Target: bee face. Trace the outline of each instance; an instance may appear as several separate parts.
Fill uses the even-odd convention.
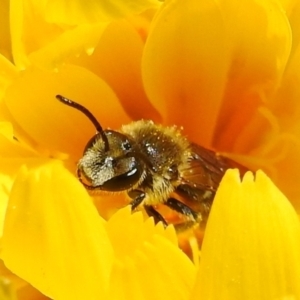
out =
[[[106,150],[106,145],[101,135],[97,134],[89,141],[85,148],[84,153],[78,164],[78,170],[79,178],[88,189],[97,189],[107,191],[117,191],[128,190],[137,184],[143,173],[143,164],[135,157],[134,144],[127,136],[118,132],[110,130],[103,131],[107,139],[108,146]]]

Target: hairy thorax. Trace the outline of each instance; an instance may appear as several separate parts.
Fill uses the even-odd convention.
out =
[[[180,131],[176,126],[170,127],[163,127],[159,125],[155,125],[152,121],[146,121],[142,120],[122,127],[122,132],[132,137],[135,142],[138,155],[142,155],[142,158],[146,165],[145,169],[146,171],[143,182],[140,187],[146,192],[147,196],[144,201],[145,204],[151,204],[163,202],[167,199],[176,186],[179,181],[181,169],[186,169],[188,162],[190,153],[189,150],[189,144],[185,137],[182,136]]]

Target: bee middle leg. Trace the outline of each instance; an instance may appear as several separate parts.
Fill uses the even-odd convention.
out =
[[[145,192],[144,192],[140,190],[133,190],[129,192],[128,193],[129,197],[130,197],[133,199],[130,204],[131,204],[131,210],[133,211],[141,204],[144,199],[146,195]],[[155,224],[159,223],[157,222],[162,222],[165,228],[168,225],[166,221],[160,213],[153,208],[153,206],[149,205],[145,205],[143,206],[146,212],[149,217],[153,217]]]
[[[148,205],[144,205],[144,208],[146,212],[149,217],[153,217],[155,224],[159,223],[157,222],[162,222],[162,224],[163,224],[165,228],[166,226],[167,228],[168,224],[161,214],[153,208],[153,206]]]
[[[131,210],[133,211],[141,204],[144,199],[146,195],[145,192],[144,192],[140,190],[132,190],[128,192],[128,196],[132,199],[133,199],[130,204],[131,204]]]

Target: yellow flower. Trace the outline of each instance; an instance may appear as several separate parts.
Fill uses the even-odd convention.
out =
[[[140,286],[141,293],[145,293],[143,284],[153,281],[151,295],[159,297],[162,292],[160,284],[164,280],[171,282],[176,280],[176,288],[171,286],[163,291],[169,294],[170,299],[180,293],[185,299],[192,286],[195,273],[195,268],[190,260],[177,247],[174,229],[164,230],[161,224],[155,228],[151,218],[144,223],[141,213],[131,215],[129,208],[120,211],[107,223],[101,218],[87,193],[72,175],[67,172],[58,162],[51,162],[49,166],[44,166],[31,171],[22,169],[12,190],[5,223],[5,232],[2,242],[3,246],[2,256],[7,266],[51,298],[56,299],[123,299],[128,299],[131,293],[137,293],[135,285]],[[160,271],[171,269],[175,259],[177,264],[177,271],[169,273]],[[16,239],[15,234],[23,231],[27,233]],[[123,279],[132,277],[132,283]]]
[[[248,172],[241,184],[237,171],[228,171],[219,188],[207,226],[199,263],[194,249],[194,265],[180,249],[173,226],[163,229],[161,224],[154,226],[152,219],[144,219],[140,212],[132,215],[123,196],[90,197],[75,176],[76,164],[87,142],[94,134],[94,129],[88,120],[77,112],[62,105],[55,99],[55,95],[61,94],[87,107],[104,126],[117,129],[123,124],[142,118],[151,119],[164,125],[175,124],[184,126],[184,132],[190,140],[224,153],[253,169],[263,169],[287,196],[296,209],[300,210],[299,165],[299,94],[297,82],[299,78],[299,1],[247,0],[240,1],[210,0],[168,0],[163,3],[155,0],[125,1],[59,1],[5,0],[0,7],[5,25],[0,30],[1,101],[0,110],[0,196],[1,257],[5,265],[0,265],[0,299],[7,299],[66,299],[300,299],[300,227],[297,215],[288,201],[261,170],[254,177]]]
[[[241,184],[238,174],[233,170],[229,170],[225,176],[219,188],[207,227],[207,230],[202,249],[202,258],[194,290],[191,299],[299,299],[300,295],[299,281],[300,277],[300,226],[298,217],[291,205],[284,196],[261,171],[257,171],[255,181],[252,174],[247,173]]]
[[[296,82],[299,77],[298,17],[299,1],[289,2],[282,7],[278,1],[200,1],[167,1],[155,19],[152,31],[149,36],[143,55],[143,71],[145,88],[151,101],[163,116],[164,122],[182,124],[191,139],[203,145],[233,154],[236,159],[240,159],[249,166],[265,169],[296,205],[299,208],[299,190],[294,183],[295,178],[299,177],[299,119],[298,115],[299,105]],[[291,18],[289,23],[287,15]]]

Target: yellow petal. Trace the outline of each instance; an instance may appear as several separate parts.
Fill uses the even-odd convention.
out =
[[[287,4],[287,8],[289,16],[289,20],[292,31],[293,37],[293,49],[297,49],[299,47],[300,37],[300,30],[299,32],[300,25],[300,21],[298,17],[300,12],[300,2],[297,0],[286,0],[288,5]],[[285,0],[281,0],[283,1]]]
[[[222,105],[214,138],[214,146],[218,149],[225,151],[233,150],[237,152],[246,152],[262,138],[261,131],[257,134],[249,134],[249,129],[252,120],[256,115],[259,108],[269,102],[277,89],[284,73],[290,53],[292,44],[292,35],[290,26],[286,15],[279,2],[270,0],[262,1],[250,0],[240,1],[236,0],[232,1],[220,0],[220,6],[224,15],[227,36],[231,44],[231,65],[228,71],[228,80],[226,88],[224,92]]]
[[[14,63],[22,70],[31,64],[31,58],[27,57],[31,53],[35,53],[33,58],[36,63],[41,64],[45,67],[53,66],[57,63],[61,63],[67,54],[77,54],[83,49],[89,49],[95,46],[97,39],[101,33],[101,28],[106,25],[105,23],[118,18],[122,18],[133,13],[138,13],[146,9],[156,7],[160,5],[160,1],[154,0],[132,1],[130,3],[116,0],[114,1],[84,1],[80,0],[70,1],[44,0],[45,1],[27,0],[11,0],[10,4],[11,34]],[[49,55],[44,57],[44,63],[41,58],[42,54]],[[77,33],[81,38],[73,38]]]
[[[104,222],[99,216],[90,198],[84,189],[73,176],[68,173],[58,162],[53,162],[35,169],[27,170],[24,166],[18,175],[11,193],[5,221],[1,256],[8,268],[47,295],[55,299],[96,299],[105,298],[108,288],[109,275],[112,264],[112,249],[104,227]]]
[[[0,299],[3,300],[45,300],[50,298],[43,295],[37,290],[28,283],[21,279],[6,268],[2,260],[0,260]]]
[[[289,202],[262,171],[257,171],[255,179],[251,173],[247,173],[241,183],[237,170],[229,170],[226,174],[221,183],[214,202],[208,222],[203,243],[200,267],[192,299],[250,299],[300,299],[300,225],[298,217]]]
[[[0,56],[0,70],[1,68],[0,77],[0,122],[9,121],[10,121],[11,117],[3,100],[3,97],[7,88],[13,81],[18,75],[18,73],[17,69],[8,59],[1,55]]]
[[[0,122],[0,157],[3,158],[11,158],[15,157],[22,158],[32,157],[35,156],[35,152],[26,146],[16,141],[14,137],[12,125],[10,123],[6,122]]]
[[[1,278],[0,276],[0,299],[3,300],[16,300],[16,292],[13,287],[10,281],[9,281],[4,278]]]
[[[10,60],[12,59],[11,48],[10,32],[9,19],[9,0],[2,0],[0,3],[0,17],[1,21],[0,34],[0,53]]]
[[[58,72],[48,72],[35,69],[26,70],[10,87],[7,91],[5,99],[8,109],[15,120],[29,136],[40,145],[50,150],[69,154],[77,159],[81,156],[84,148],[89,139],[95,134],[95,129],[91,122],[80,112],[64,105],[55,98],[56,94],[60,94],[82,104],[90,110],[104,127],[119,128],[122,124],[130,121],[115,95],[108,85],[97,76],[85,69],[77,66],[67,65]],[[111,116],[119,116],[116,118]]]
[[[28,53],[28,58],[32,64],[40,68],[48,70],[53,70],[63,64],[70,57],[74,57],[79,55],[82,53],[91,53],[94,49],[98,42],[103,32],[107,26],[107,23],[98,23],[94,25],[88,24],[83,24],[74,28],[65,31],[58,35],[54,38],[38,49],[34,49],[31,53]]]
[[[46,18],[48,22],[61,23],[72,25],[83,23],[92,23],[102,21],[109,21],[113,19],[120,18],[133,14],[137,14],[147,9],[158,7],[161,2],[154,0],[141,0],[137,1],[131,0],[130,1],[114,0],[99,1],[93,0],[88,1],[80,0],[59,1],[57,0],[48,0],[45,8]]]
[[[131,255],[133,252],[145,242],[145,239],[151,239],[155,235],[159,235],[163,236],[169,240],[173,245],[177,246],[177,239],[176,234],[174,229],[171,225],[165,230],[161,224],[154,226],[152,218],[148,218],[144,223],[142,213],[139,212],[132,214],[129,206],[125,208],[118,210],[109,220],[106,226],[107,226],[108,234],[115,250],[115,255],[119,258]],[[120,239],[120,226],[123,232],[126,232],[126,235],[122,235],[122,239]]]
[[[300,79],[300,43],[296,49],[295,49],[288,66],[280,88],[272,104],[270,104],[270,108],[276,121],[275,125],[268,133],[269,140],[260,146],[261,151],[257,151],[256,155],[271,165],[275,171],[271,173],[276,183],[284,192],[292,202],[295,208],[300,211],[300,187],[297,183],[297,179],[300,175],[300,124],[300,104],[299,100],[300,94],[300,90],[297,83]]]
[[[45,21],[43,11],[45,1],[19,0],[10,0],[10,28],[12,48],[13,60],[18,69],[23,69],[31,64],[27,56],[27,54],[41,47],[54,39],[64,31],[58,25],[49,23]]]
[[[10,17],[13,22],[11,22],[11,30],[12,48],[14,64],[20,69],[24,69],[33,63],[43,68],[52,69],[61,64],[68,55],[77,55],[82,51],[86,51],[95,45],[101,35],[102,31],[106,26],[106,23],[88,24],[83,24],[69,28],[63,28],[59,25],[45,21],[45,5],[41,2],[28,0],[20,1],[16,1],[12,0],[10,7]]]
[[[242,1],[199,1],[193,0],[181,1],[175,0],[166,2],[153,23],[153,27],[146,44],[143,60],[143,76],[147,93],[151,101],[159,111],[163,113],[166,122],[180,124],[184,126],[192,140],[211,146],[213,141],[215,147],[224,150],[232,149],[235,144],[235,138],[245,127],[265,97],[272,95],[278,86],[286,65],[291,47],[291,33],[288,21],[281,6],[276,1],[258,1],[252,0]]]
[[[177,240],[174,228],[171,226],[165,230],[161,224],[155,226],[152,218],[147,219],[144,223],[141,212],[131,214],[129,206],[127,208],[120,210],[111,218],[107,224],[108,233],[115,250],[116,250],[116,257],[111,276],[110,295],[109,299],[121,300],[131,299],[135,299],[139,300],[144,299],[187,299],[193,285],[196,271],[195,267],[185,254],[177,247]]]
[[[0,66],[1,70],[0,77],[0,98],[1,100],[7,87],[16,77],[17,75],[17,70],[13,64],[8,60],[4,56],[0,55]]]
[[[295,7],[298,5],[299,7],[299,1],[297,0],[279,0],[279,1],[281,4],[283,8],[286,12],[288,16],[293,15]]]
[[[248,144],[254,149],[251,152],[252,159],[257,161],[259,166],[265,170],[275,183],[284,193],[293,204],[295,208],[299,211],[300,207],[300,187],[297,183],[297,179],[300,175],[300,121],[300,104],[299,100],[300,96],[300,91],[298,83],[300,79],[300,44],[295,41],[296,45],[292,52],[279,88],[274,96],[265,105],[247,125],[248,129],[243,134],[242,140],[248,140]],[[295,38],[296,41],[300,36]]]
[[[206,1],[190,0],[182,1],[166,1],[153,23],[152,31],[150,31],[145,47],[142,65],[143,77],[146,91],[152,103],[163,116],[165,122],[183,125],[192,140],[208,145],[211,141],[216,119],[218,115],[226,80],[229,63],[229,52],[228,44],[225,38],[224,24],[221,12],[215,1],[210,0]]]
[[[144,118],[159,121],[159,115],[150,103],[144,91],[141,74],[141,60],[144,44],[136,29],[128,22],[123,20],[110,23],[102,35],[94,51],[91,55],[83,54],[76,58],[72,59],[72,63],[78,64],[92,71],[107,82],[115,92],[127,113],[134,119],[139,119]]]
[[[31,166],[35,164],[41,163],[44,159],[38,157],[33,151],[22,144],[18,142],[14,139],[12,127],[10,123],[4,122],[0,122],[0,167],[1,165],[0,174],[0,236],[2,236],[3,227],[5,212],[7,207],[7,203],[9,195],[15,176],[16,172],[18,171],[22,164],[26,163]]]

